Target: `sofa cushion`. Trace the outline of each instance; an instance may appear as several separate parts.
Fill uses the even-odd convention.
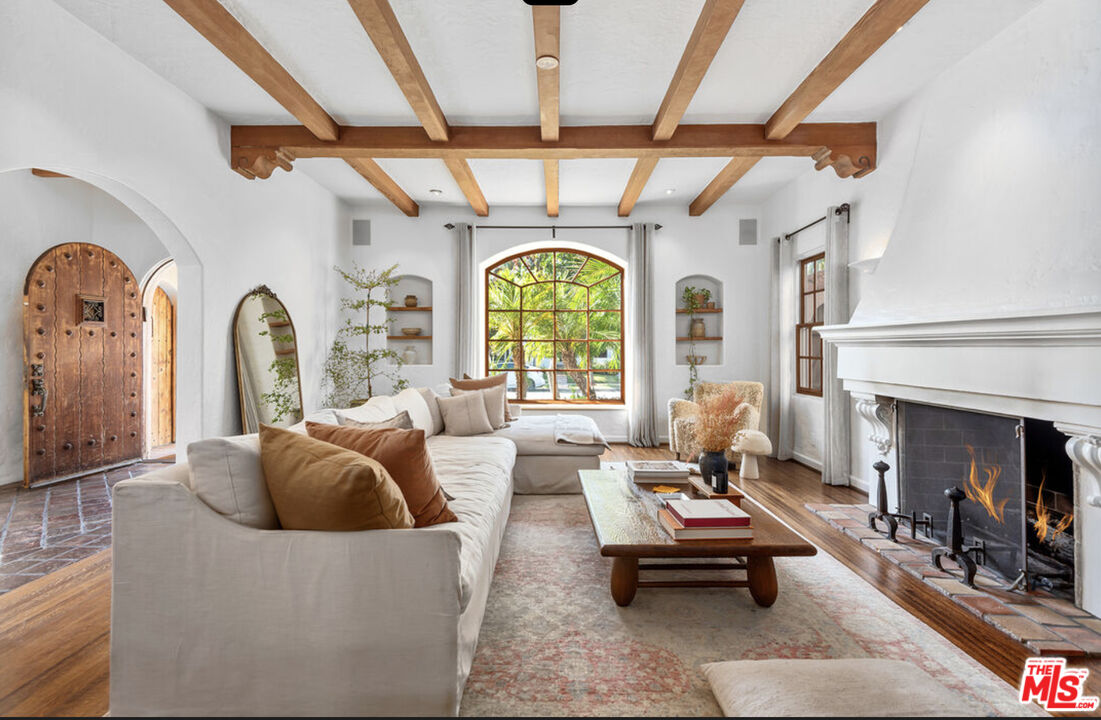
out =
[[[719,662],[702,665],[702,669],[724,714],[729,717],[772,716],[906,717],[937,716],[982,716],[986,714],[982,707],[942,685],[914,664],[905,661],[876,658],[849,659],[776,659]]]
[[[464,611],[477,588],[479,574],[485,563],[495,563],[500,539],[495,532],[508,508],[513,490],[512,476],[516,455],[515,446],[509,441],[491,436],[479,437],[458,437],[438,435],[428,439],[427,445],[440,483],[455,499],[448,504],[459,522],[433,526],[423,532],[441,531],[454,532],[460,536],[460,569],[461,607]]]
[[[397,414],[397,409],[391,397],[387,396],[374,396],[362,405],[352,408],[336,410],[336,414],[342,423],[347,419],[363,422],[380,422],[388,419]]]
[[[304,434],[306,433],[306,422],[311,422],[336,425],[340,424],[340,420],[334,409],[321,409],[308,414],[299,422],[287,428],[287,429]]]
[[[472,378],[467,374],[460,380],[453,378],[449,379],[452,390],[456,389],[467,390],[475,390],[491,388],[499,386],[506,389],[506,395],[507,397],[507,374],[503,373],[499,373],[485,378]],[[506,422],[511,419],[506,396],[502,401],[504,416]]]
[[[584,423],[599,442],[591,444],[560,443],[556,441],[556,431],[559,415],[530,413],[511,422],[508,426],[494,431],[493,436],[507,438],[517,445],[517,454],[521,456],[534,455],[545,456],[568,455],[577,456],[600,455],[607,449],[603,436],[593,420],[583,415],[573,415],[569,422],[576,424]]]
[[[429,406],[423,397],[417,389],[410,388],[400,392],[392,398],[398,413],[403,411],[407,412],[411,419],[413,427],[424,431],[427,437],[435,433],[433,419]]]
[[[413,429],[414,425],[408,411],[402,411],[388,419],[376,422],[363,422],[347,418],[344,420],[343,425],[360,429]]]
[[[213,438],[190,443],[187,450],[191,489],[207,506],[234,522],[259,529],[275,529],[279,527],[276,514],[263,473],[259,439],[256,434],[242,436]]]
[[[375,529],[412,528],[413,520],[400,489],[381,463],[353,451],[290,431],[261,424],[260,437],[260,455],[268,488],[281,526],[290,530],[352,531]]]
[[[460,388],[452,388],[452,395],[457,396],[472,393],[477,393],[481,395],[486,408],[487,416],[493,429],[498,429],[505,426],[508,418],[506,411],[506,389],[503,385],[488,387],[478,390],[467,390]]]
[[[415,528],[455,521],[456,517],[450,509],[434,470],[426,445],[425,431],[418,429],[360,429],[348,426],[337,426],[307,423],[308,436],[360,453],[381,463],[399,487],[413,517]]]
[[[439,395],[432,388],[424,387],[416,389],[422,396],[430,412],[432,423],[432,431],[426,434],[430,437],[444,432],[444,421],[438,403]]]
[[[447,398],[441,397],[438,402],[444,421],[446,435],[466,436],[490,433],[494,430],[487,414],[483,395],[479,391]]]

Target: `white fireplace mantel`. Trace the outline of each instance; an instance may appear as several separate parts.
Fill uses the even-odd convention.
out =
[[[885,324],[856,324],[825,326],[818,330],[823,340],[837,348],[837,373],[845,388],[858,399],[858,412],[872,423],[872,439],[881,453],[889,444],[885,411],[887,398],[1054,422],[1057,429],[1069,436],[1066,448],[1076,470],[1076,544],[1078,548],[1078,603],[1086,610],[1101,617],[1101,308],[1028,312],[1010,317],[978,317]]]

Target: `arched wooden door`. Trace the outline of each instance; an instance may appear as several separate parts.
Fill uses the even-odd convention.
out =
[[[157,286],[153,293],[149,318],[151,340],[149,350],[151,356],[149,368],[151,376],[149,384],[150,398],[148,422],[149,426],[150,450],[172,444],[175,440],[174,424],[175,376],[175,309],[170,298],[163,288]]]
[[[116,255],[94,244],[66,243],[44,253],[29,270],[24,290],[24,348],[25,370],[24,411],[24,461],[26,485],[61,479],[142,458],[142,313],[139,287],[132,273]]]

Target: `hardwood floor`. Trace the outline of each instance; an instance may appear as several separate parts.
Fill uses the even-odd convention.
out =
[[[110,551],[103,552],[0,596],[0,715],[101,715],[108,710]],[[906,610],[922,620],[1016,688],[1028,650],[868,548],[843,535],[804,507],[804,503],[862,503],[865,494],[850,488],[821,485],[819,473],[793,462],[780,462],[761,457],[760,479],[739,482],[747,493],[817,545],[827,551]],[[665,449],[639,449],[617,444],[603,456],[604,460],[663,459],[671,456]],[[1099,694],[1101,663],[1091,662],[1090,694]]]

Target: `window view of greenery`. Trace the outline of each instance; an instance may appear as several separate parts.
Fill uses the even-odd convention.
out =
[[[523,401],[623,402],[623,268],[580,251],[548,249],[514,257],[487,270],[487,366],[491,374],[507,373],[509,398]]]

